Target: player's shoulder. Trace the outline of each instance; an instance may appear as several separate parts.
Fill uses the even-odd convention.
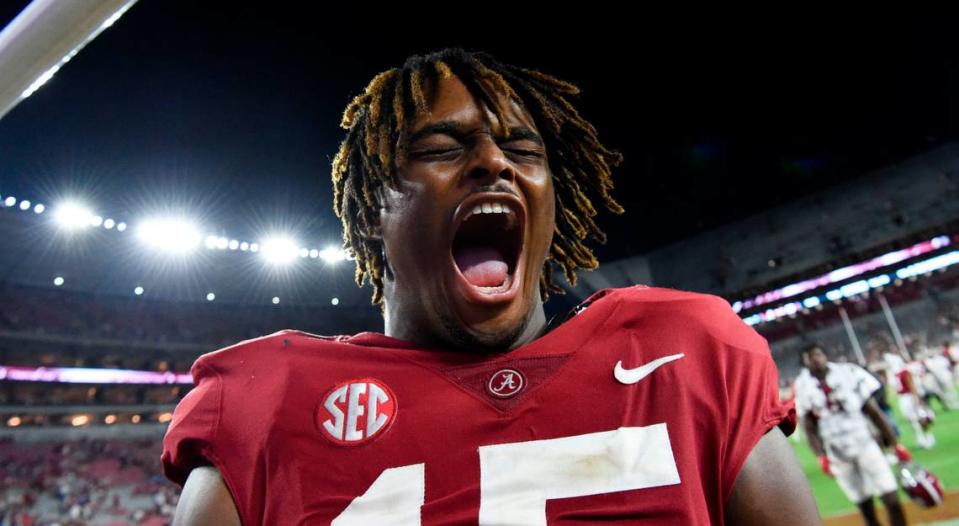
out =
[[[797,406],[797,410],[801,417],[814,403],[814,393],[818,392],[818,383],[807,368],[803,368],[796,377],[793,384],[795,392],[795,398]]]
[[[251,366],[265,362],[268,363],[281,358],[288,353],[283,352],[292,345],[300,343],[306,340],[315,341],[319,340],[333,342],[341,340],[344,336],[323,336],[292,329],[284,329],[270,334],[241,341],[201,355],[194,363],[192,369],[194,376],[201,374],[207,370],[219,373],[234,369],[242,365]]]
[[[638,306],[655,307],[664,313],[686,312],[692,315],[700,315],[709,316],[726,314],[735,315],[728,301],[719,296],[711,294],[661,287],[655,287],[643,285],[635,285],[614,290],[614,295],[627,305]]]
[[[768,353],[768,344],[764,338],[743,322],[733,310],[729,302],[720,296],[704,293],[667,288],[637,285],[616,290],[614,294],[620,298],[620,305],[617,312],[625,325],[648,328],[652,326],[672,329],[691,336],[705,336],[734,347]]]
[[[845,374],[868,374],[868,372],[862,367],[856,364],[848,362],[830,362],[829,366],[835,370]]]
[[[804,366],[797,375],[794,382],[794,386],[797,392],[797,393],[801,390],[805,389],[812,385],[814,380],[812,374]]]

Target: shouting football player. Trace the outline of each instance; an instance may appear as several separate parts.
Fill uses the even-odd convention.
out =
[[[373,303],[382,309],[385,331],[326,337],[288,330],[201,356],[191,369],[197,386],[180,402],[164,441],[163,462],[166,475],[184,486],[174,524],[501,525],[585,524],[820,524],[808,485],[784,436],[795,424],[795,412],[778,398],[777,372],[765,340],[742,322],[724,300],[713,296],[641,286],[599,290],[558,323],[547,323],[543,305],[549,294],[563,291],[552,279],[556,270],[574,285],[577,271],[599,266],[587,243],[606,239],[594,219],[598,210],[623,211],[611,195],[611,172],[622,157],[599,142],[596,130],[571,104],[579,88],[547,74],[501,63],[486,53],[450,49],[408,59],[403,66],[380,73],[346,109],[341,123],[347,134],[333,162],[334,210],[342,221],[345,247],[355,258],[357,284],[371,283]]]

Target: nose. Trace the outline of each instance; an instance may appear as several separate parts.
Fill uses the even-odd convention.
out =
[[[466,174],[469,179],[482,183],[493,184],[501,178],[511,182],[516,178],[515,168],[493,138],[487,135],[477,140],[474,145],[472,154],[469,164],[466,169]]]

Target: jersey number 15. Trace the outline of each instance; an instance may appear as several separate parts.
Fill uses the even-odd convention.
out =
[[[680,482],[665,423],[642,427],[621,427],[615,430],[551,439],[491,445],[479,447],[481,501],[478,524],[482,526],[505,524],[546,525],[546,500],[579,497],[676,484]],[[425,463],[385,469],[363,495],[355,498],[333,522],[333,526],[344,526],[377,524],[387,526],[419,526],[421,522],[420,509],[425,501]]]

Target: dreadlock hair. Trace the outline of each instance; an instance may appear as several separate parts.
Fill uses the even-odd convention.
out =
[[[618,214],[624,211],[611,195],[612,188],[611,169],[622,162],[622,155],[599,143],[596,129],[578,113],[569,100],[580,93],[578,86],[541,72],[503,64],[487,53],[451,48],[421,56],[410,56],[401,68],[394,68],[377,74],[362,93],[355,97],[346,108],[340,124],[347,132],[332,163],[333,198],[334,210],[342,222],[344,248],[356,261],[355,281],[360,287],[367,280],[373,287],[372,304],[383,306],[383,280],[385,269],[385,253],[382,240],[373,234],[381,206],[377,192],[384,184],[395,186],[397,161],[403,158],[405,139],[416,116],[430,111],[427,96],[440,80],[456,76],[470,92],[494,112],[499,125],[508,132],[506,109],[500,104],[498,94],[514,100],[530,114],[542,134],[554,183],[556,206],[556,224],[551,247],[539,282],[542,301],[547,301],[550,292],[565,293],[552,279],[553,266],[561,267],[570,286],[577,284],[577,269],[593,270],[600,265],[585,241],[587,237],[604,244],[607,237],[594,221],[597,211],[590,196],[599,198],[607,210]]]

